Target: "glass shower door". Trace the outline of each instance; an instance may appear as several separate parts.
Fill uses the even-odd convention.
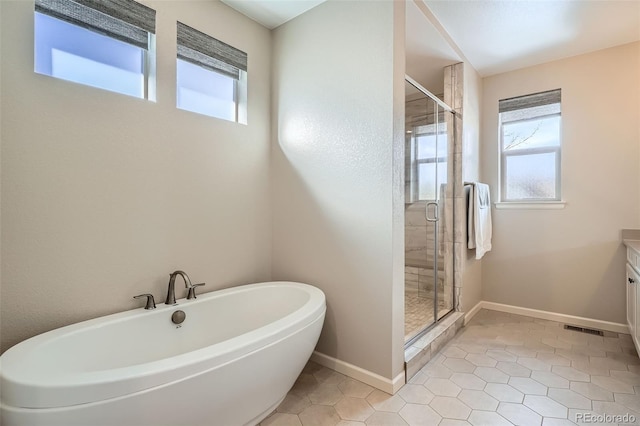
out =
[[[453,182],[451,161],[453,157],[450,148],[453,114],[421,89],[407,81],[406,89],[405,195],[405,342],[413,340],[453,309],[453,261],[452,252],[453,198],[448,182]]]
[[[448,178],[448,142],[446,121],[443,108],[434,101],[430,100],[433,104],[433,114],[427,124],[417,128],[416,134],[418,178],[421,187],[419,198],[425,201],[426,239],[426,269],[424,273],[427,278],[424,284],[425,295],[431,302],[429,307],[432,311],[432,317],[435,321],[443,316],[445,293],[444,289],[445,275],[445,238],[444,231],[446,219],[444,210]]]
[[[454,264],[453,255],[453,236],[454,214],[453,179],[454,168],[453,163],[454,159],[453,148],[456,115],[439,104],[437,108],[437,155],[439,168],[436,176],[438,188],[437,201],[440,214],[436,229],[437,241],[436,247],[437,253],[434,269],[436,270],[434,315],[437,321],[453,310],[453,299],[454,295],[453,282],[453,268]]]

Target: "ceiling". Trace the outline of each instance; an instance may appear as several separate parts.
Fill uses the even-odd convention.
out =
[[[472,66],[483,76],[491,75],[640,40],[640,1],[636,0],[415,0],[425,4]],[[323,2],[325,0],[221,0],[226,4],[271,29],[275,28]],[[407,0],[407,13],[421,13],[412,0]],[[408,21],[408,39],[415,38]]]
[[[406,8],[406,37],[405,41],[406,73],[429,91],[436,95],[442,94],[444,90],[444,67],[460,62],[461,58],[415,3],[407,1]]]
[[[426,4],[472,65],[482,76],[486,76],[534,65],[640,40],[640,1],[636,0],[459,0],[453,1],[425,0]]]
[[[273,29],[298,16],[311,9],[326,0],[221,0],[221,1],[239,12],[252,19],[269,29]]]

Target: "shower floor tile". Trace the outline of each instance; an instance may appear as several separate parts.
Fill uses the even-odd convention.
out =
[[[427,297],[422,293],[415,291],[405,291],[405,342],[411,339],[427,326],[434,322],[434,302],[433,298]],[[439,301],[439,317],[450,309],[445,309],[444,301]]]

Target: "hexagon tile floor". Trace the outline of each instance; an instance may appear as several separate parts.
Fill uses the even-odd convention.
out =
[[[396,394],[392,396],[312,362],[308,364],[283,402],[269,417],[262,421],[261,426],[316,425],[338,425],[342,426],[371,425],[391,426],[398,425],[452,426],[457,425],[533,425],[552,426],[594,424],[621,425],[640,424],[640,362],[629,335],[597,336],[564,329],[560,323],[482,309],[442,351]]]

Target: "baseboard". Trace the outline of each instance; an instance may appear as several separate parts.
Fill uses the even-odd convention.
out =
[[[579,326],[620,333],[629,334],[629,330],[626,324],[617,323],[570,315],[552,312],[533,309],[497,303],[493,302],[481,301],[465,316],[465,325],[467,321],[467,317],[471,318],[476,312],[482,308],[497,311],[521,315]],[[470,315],[473,310],[477,311]]]
[[[570,315],[515,306],[485,301],[480,301],[465,314],[464,321],[465,326],[481,309],[486,309],[526,316],[579,326],[620,333],[629,334],[629,330],[626,324],[617,323]],[[405,371],[401,372],[392,380],[367,370],[316,351],[311,356],[312,361],[374,387],[390,394],[395,394],[405,383]]]
[[[403,371],[392,380],[356,366],[321,353],[314,351],[310,359],[319,364],[367,384],[390,394],[395,394],[405,383],[405,372]]]
[[[464,321],[464,325],[468,324],[468,323],[482,308],[483,301],[480,301],[472,308],[465,314]]]

